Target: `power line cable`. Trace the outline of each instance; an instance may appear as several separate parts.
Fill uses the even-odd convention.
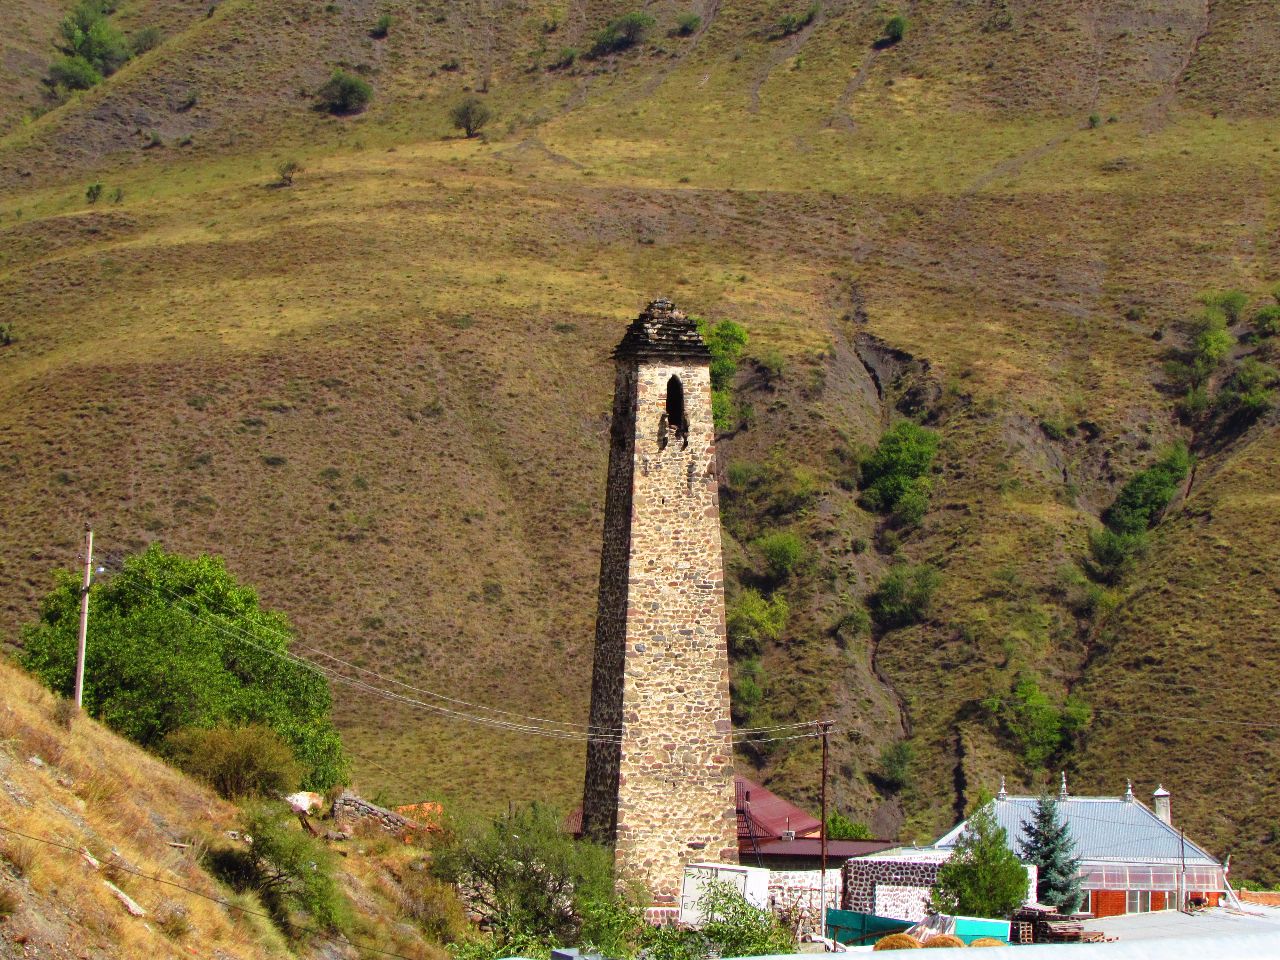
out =
[[[350,662],[316,647],[300,642],[296,636],[285,631],[277,630],[264,624],[261,629],[288,642],[294,643],[303,649],[385,682],[428,696],[437,698],[457,705],[513,717],[529,723],[543,723],[600,732],[605,736],[620,736],[619,728],[608,728],[587,724],[530,716],[467,701],[403,682]],[[734,729],[733,734],[759,733],[798,729],[812,726],[811,720],[766,726]],[[146,585],[182,603],[191,603],[190,598],[148,580]],[[192,592],[207,602],[216,602],[197,588]],[[243,634],[242,629],[233,624],[226,625]]]
[[[470,714],[385,690],[360,680],[344,676],[288,651],[273,650],[256,642],[242,629],[231,623],[218,623],[209,620],[187,607],[188,599],[148,581],[149,586],[172,597],[183,604],[179,609],[192,619],[234,640],[238,640],[260,651],[308,669],[329,680],[362,690],[395,702],[418,707],[452,718],[513,731],[557,739],[622,744],[622,737],[552,729]],[[741,731],[732,731],[728,734],[732,743],[763,743],[807,738],[821,736],[816,732],[783,737],[762,738],[750,736],[734,738]],[[686,745],[693,743],[720,743],[720,737],[682,741]],[[780,726],[776,729],[797,729],[813,723]],[[276,633],[284,639],[289,635]]]

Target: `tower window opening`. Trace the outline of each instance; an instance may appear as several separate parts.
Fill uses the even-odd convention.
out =
[[[683,385],[678,376],[674,375],[668,380],[666,398],[666,419],[677,440],[681,442],[682,449],[687,448],[689,431],[685,408]]]

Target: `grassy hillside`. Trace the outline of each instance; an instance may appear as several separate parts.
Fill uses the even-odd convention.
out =
[[[206,852],[228,842],[224,832],[243,826],[237,808],[86,717],[77,717],[31,678],[5,663],[0,665],[4,704],[0,709],[0,785],[6,800],[0,826],[0,956],[17,957],[38,953],[52,958],[141,956],[186,957],[196,953],[239,958],[298,956],[352,957],[368,955],[339,940],[313,935],[290,946],[271,922],[254,893],[234,893],[211,876]],[[413,854],[410,848],[388,849],[364,837],[348,849],[339,877],[343,890],[357,903],[360,917],[352,934],[362,943],[403,956],[438,958],[445,954],[407,923],[396,878]],[[111,884],[146,912],[143,917],[128,913]]]
[[[0,349],[0,463],[6,486],[2,613],[8,638],[32,615],[52,567],[73,565],[82,519],[93,517],[101,545],[118,554],[159,538],[171,549],[219,552],[317,647],[384,676],[491,709],[585,723],[611,378],[607,352],[645,300],[664,293],[698,316],[742,321],[752,336],[737,388],[750,422],[720,441],[733,586],[759,576],[758,534],[781,527],[801,535],[813,561],[783,588],[793,611],[786,635],[763,652],[765,719],[838,718],[836,799],[856,817],[910,840],[935,833],[1001,772],[1034,788],[1065,764],[1082,792],[1170,787],[1182,821],[1245,874],[1276,876],[1267,840],[1278,749],[1259,722],[1277,655],[1264,629],[1273,606],[1275,415],[1236,436],[1199,439],[1178,417],[1164,366],[1202,289],[1240,287],[1258,303],[1276,277],[1276,49],[1262,2],[1111,3],[918,0],[902,43],[879,44],[889,5],[831,1],[785,37],[778,21],[808,5],[760,0],[646,5],[658,24],[636,49],[588,59],[591,34],[630,7],[619,3],[390,3],[227,0],[98,87],[0,139],[0,322],[13,322],[15,342]],[[489,805],[537,795],[571,805],[581,785],[582,743],[505,731],[390,702],[343,687],[337,712],[362,774],[405,800],[437,795]],[[1063,581],[1120,485],[1178,436],[1198,445],[1197,479],[1100,617],[1081,611]],[[852,462],[897,416],[924,418],[941,436],[932,504],[919,530],[896,538],[858,502]],[[1065,751],[1035,764],[979,700],[1005,696],[1030,672],[1054,705],[1073,690],[1095,708],[1090,728]],[[848,621],[896,558],[937,566],[942,581],[924,623],[858,632]],[[741,759],[798,801],[816,797],[817,751],[802,741]],[[312,110],[315,89],[339,62],[365,73],[377,92],[367,113],[337,119]],[[496,117],[480,139],[462,140],[448,127],[448,108],[481,88]],[[774,486],[805,480],[801,507],[780,513],[757,491],[732,486],[756,465]],[[1223,810],[1222,764],[1252,755],[1257,778],[1239,809]],[[906,738],[915,752],[902,781],[885,777],[881,752]],[[271,186],[284,158],[304,165],[291,188]],[[1249,646],[1227,671],[1217,637]],[[384,9],[394,18],[385,40],[368,36]],[[702,18],[690,36],[674,29],[688,11]],[[1150,735],[1127,712],[1151,714]]]

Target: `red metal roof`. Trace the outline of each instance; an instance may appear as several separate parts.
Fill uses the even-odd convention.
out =
[[[797,837],[819,834],[821,827],[821,821],[753,781],[735,774],[739,838],[749,840],[753,832],[757,842],[781,837],[784,830],[793,830]]]

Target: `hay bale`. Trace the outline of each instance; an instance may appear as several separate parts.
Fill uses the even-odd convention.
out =
[[[874,947],[875,951],[883,950],[916,949],[922,946],[920,942],[913,937],[905,933],[893,933],[879,940]]]
[[[1002,947],[1009,945],[1005,942],[997,938],[989,937],[980,937],[972,941],[969,945],[971,947]]]
[[[951,934],[939,934],[924,942],[923,946],[926,948],[939,948],[964,947],[966,943],[960,938]]]

